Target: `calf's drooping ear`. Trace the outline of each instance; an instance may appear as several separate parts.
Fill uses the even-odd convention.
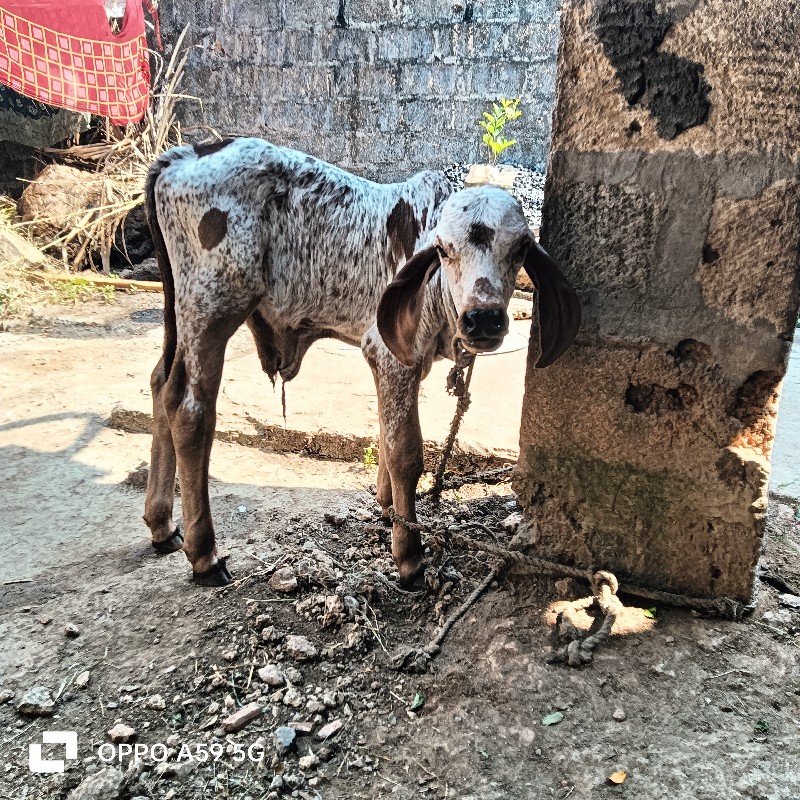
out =
[[[377,326],[382,339],[392,354],[403,364],[408,367],[414,366],[414,346],[416,335],[422,312],[425,288],[429,280],[440,264],[436,248],[432,246],[423,249],[412,257],[397,274],[382,295],[377,312]]]
[[[543,248],[532,238],[525,256],[523,266],[537,290],[540,328],[540,356],[535,366],[539,368],[547,367],[555,361],[567,350],[574,340],[580,327],[582,314],[580,303],[575,292],[558,267]]]

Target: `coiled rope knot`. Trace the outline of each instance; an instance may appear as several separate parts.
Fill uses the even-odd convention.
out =
[[[549,663],[564,662],[571,666],[579,666],[592,662],[594,649],[609,636],[616,619],[625,608],[617,596],[619,585],[617,578],[610,572],[604,570],[590,571],[588,575],[593,596],[571,602],[568,608],[558,614],[553,632],[553,653],[548,659]],[[573,613],[579,610],[599,612],[595,617],[588,631],[582,631],[572,622]]]

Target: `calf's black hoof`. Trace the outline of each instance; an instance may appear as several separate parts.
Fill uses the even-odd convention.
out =
[[[179,528],[176,529],[170,538],[160,542],[152,542],[152,546],[155,551],[160,554],[167,554],[181,550],[183,546],[183,538]]]
[[[424,562],[413,572],[407,576],[400,575],[398,582],[401,588],[407,591],[417,592],[427,590],[427,586],[425,573],[426,567]]]
[[[224,559],[220,559],[213,567],[204,572],[193,572],[192,580],[197,585],[209,587],[219,587],[228,585],[232,580],[232,576],[226,566]]]

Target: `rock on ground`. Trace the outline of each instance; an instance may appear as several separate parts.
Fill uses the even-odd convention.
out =
[[[295,592],[298,588],[298,582],[293,570],[291,567],[283,567],[275,571],[268,583],[270,588],[277,592],[286,594]]]
[[[261,705],[255,701],[244,706],[223,720],[223,727],[226,732],[235,732],[243,728],[252,721],[260,716],[263,710]]]
[[[118,800],[121,796],[125,780],[123,773],[117,768],[107,767],[84,779],[68,796],[68,800]]]
[[[286,650],[289,656],[298,661],[309,661],[315,659],[318,655],[318,649],[309,641],[307,637],[298,635],[290,635],[286,637]]]
[[[284,673],[275,665],[268,665],[256,671],[260,680],[267,685],[273,687],[279,687],[284,685],[285,681]]]
[[[49,716],[53,714],[55,710],[55,701],[52,696],[50,689],[45,687],[33,687],[24,693],[17,705],[17,710],[22,714],[33,716]]]
[[[0,229],[0,261],[27,268],[40,267],[47,260],[43,253],[21,236],[3,225]]]
[[[107,735],[113,743],[129,743],[135,738],[137,733],[135,729],[123,723],[116,723],[111,729],[107,731]]]

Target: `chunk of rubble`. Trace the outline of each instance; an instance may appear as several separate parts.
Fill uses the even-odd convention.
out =
[[[132,727],[120,722],[116,724],[106,732],[109,738],[113,743],[129,743],[135,739],[138,732]]]
[[[268,585],[274,591],[279,593],[288,594],[295,592],[298,588],[298,582],[292,567],[282,567],[275,571],[269,580]]]
[[[319,741],[324,741],[330,738],[340,731],[343,728],[344,724],[341,718],[330,722],[325,725],[317,732],[316,737]]]
[[[271,664],[261,668],[256,673],[262,682],[271,687],[280,687],[284,685],[286,681],[286,679],[282,671],[275,665]]]
[[[279,756],[284,756],[288,754],[295,745],[295,741],[297,733],[294,728],[287,726],[280,726],[274,731],[276,751]]]
[[[85,778],[68,796],[68,800],[118,800],[122,795],[125,783],[125,775],[116,767],[106,767],[100,771]]]
[[[303,662],[312,660],[318,657],[319,653],[318,649],[311,643],[307,637],[299,635],[290,635],[286,637],[286,650],[288,655],[297,661]]]
[[[302,720],[298,721],[290,721],[287,726],[293,728],[299,735],[309,735],[313,730],[314,726],[314,722],[310,720]]]
[[[50,716],[55,712],[56,704],[50,689],[45,687],[33,687],[24,693],[16,706],[18,712],[28,716]]]
[[[262,714],[263,708],[258,702],[253,702],[244,706],[224,719],[222,724],[225,731],[231,733],[239,731]]]
[[[501,524],[504,530],[510,534],[515,534],[523,520],[522,514],[518,512],[515,512],[510,514],[503,520]]]
[[[334,512],[325,512],[324,517],[325,521],[336,527],[342,527],[346,522],[349,515],[349,510],[347,506],[342,505]]]

